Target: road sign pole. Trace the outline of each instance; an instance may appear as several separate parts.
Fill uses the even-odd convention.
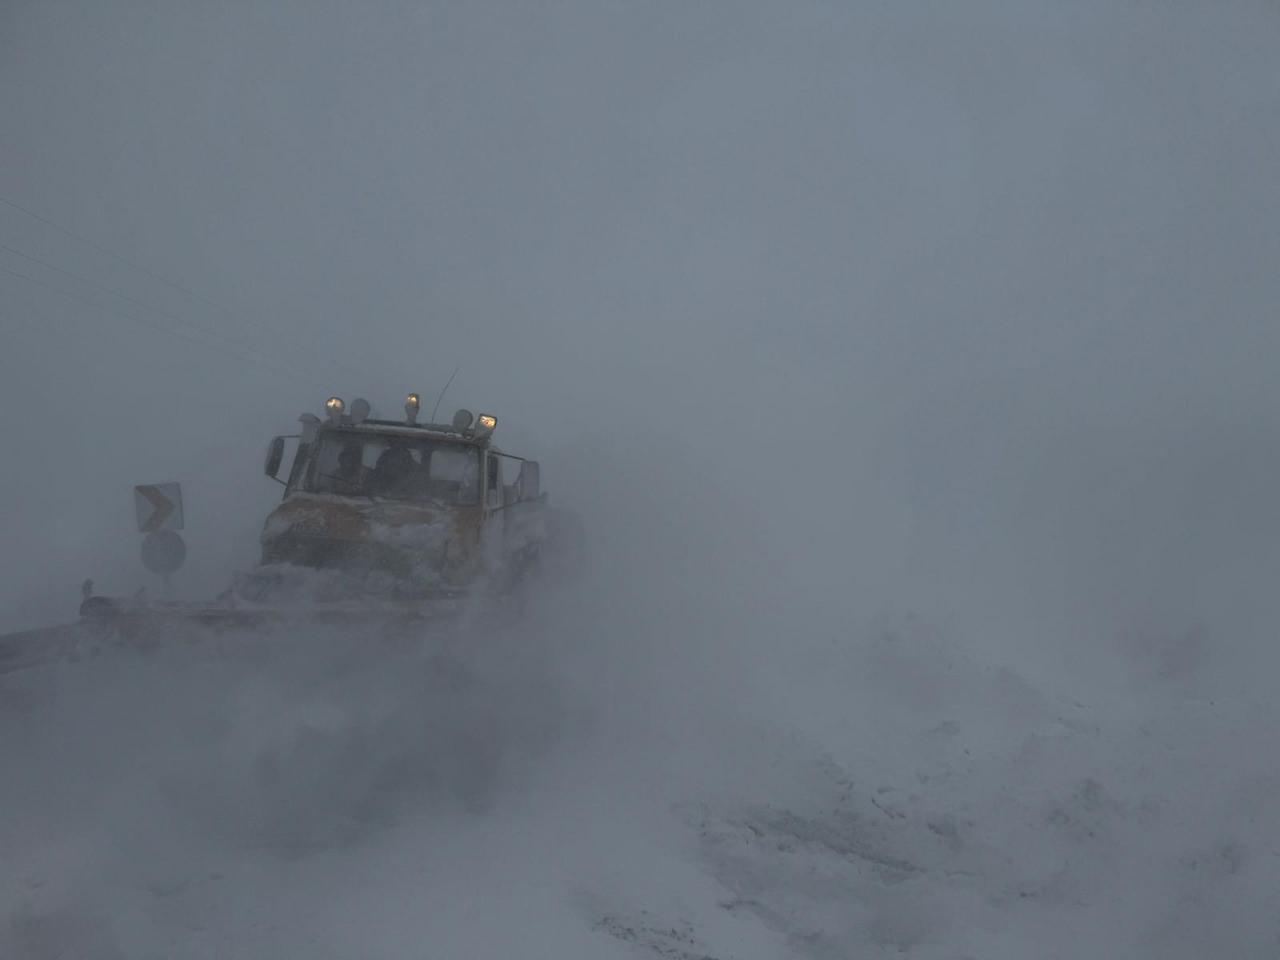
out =
[[[182,566],[186,553],[185,543],[177,531],[183,529],[183,509],[180,483],[164,483],[134,486],[134,497],[139,531],[145,534],[141,547],[141,560],[147,569],[161,577],[164,597],[170,600],[172,588],[171,574]]]
[[[141,544],[141,557],[143,565],[151,572],[166,578],[180,568],[185,560],[186,546],[180,535],[172,530],[147,533]]]

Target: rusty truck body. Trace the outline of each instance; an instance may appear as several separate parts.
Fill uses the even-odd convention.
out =
[[[338,397],[327,401],[327,419],[304,415],[295,453],[285,476],[280,476],[286,437],[275,437],[268,450],[266,473],[284,485],[283,501],[267,516],[261,535],[261,571],[284,566],[338,571],[374,592],[389,592],[406,601],[509,588],[531,569],[546,538],[546,512],[538,462],[503,452],[493,441],[497,418],[460,409],[449,423],[418,423],[418,395],[410,393],[402,420],[372,419],[364,402],[355,400],[350,413]]]
[[[419,621],[469,608],[471,598],[508,598],[537,565],[548,539],[549,515],[538,462],[501,451],[493,441],[497,418],[460,409],[448,423],[418,422],[419,395],[408,394],[402,419],[374,418],[366,400],[327,399],[324,418],[303,413],[298,434],[275,437],[268,446],[265,474],[284,486],[282,499],[267,515],[260,536],[260,560],[212,602],[151,600],[144,591],[127,598],[93,595],[91,581],[86,581],[79,622],[0,637],[0,673],[77,655],[95,644],[142,638],[150,642],[189,625],[216,628],[253,628],[305,618],[343,622],[390,617],[394,622]],[[293,442],[292,458],[284,470],[286,449]]]

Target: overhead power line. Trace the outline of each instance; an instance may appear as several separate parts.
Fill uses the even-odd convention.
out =
[[[244,318],[228,307],[121,254],[110,248],[52,220],[8,198],[0,196],[0,203],[20,212],[33,219],[174,290],[209,306],[243,326],[259,333],[270,333],[269,328],[260,322]],[[0,244],[5,250],[89,284],[151,311],[184,323],[190,323],[105,286],[8,246]],[[345,375],[359,378],[363,376],[351,367],[326,356],[322,361]]]
[[[174,322],[208,333],[214,333],[210,328],[189,321],[154,307],[133,297],[98,282],[1,242],[0,249],[46,268],[71,279],[89,286]]]
[[[0,203],[19,211],[63,234],[70,237],[131,268],[136,270],[161,283],[237,319],[236,314],[225,306],[122,255],[108,247],[67,228],[7,198],[0,196]]]
[[[103,310],[119,318],[143,325],[202,347],[215,347],[241,359],[277,373],[286,375],[300,383],[306,383],[309,388],[313,385],[301,378],[296,370],[271,363],[260,356],[237,348],[228,344],[190,335],[188,331],[116,309],[109,308],[89,298],[1,265],[0,271],[50,291],[88,305],[98,310]]]

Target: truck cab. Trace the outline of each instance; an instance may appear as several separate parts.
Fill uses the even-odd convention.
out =
[[[284,485],[282,502],[267,516],[261,536],[263,568],[287,566],[338,571],[350,578],[392,586],[397,595],[423,596],[468,592],[480,586],[508,586],[530,567],[546,534],[538,463],[503,452],[493,442],[497,418],[460,409],[448,424],[418,422],[418,394],[406,397],[404,420],[372,419],[367,401],[355,400],[349,410],[339,397],[328,398],[325,419],[305,413],[288,476],[279,476],[287,437],[275,437],[269,447],[264,472]]]

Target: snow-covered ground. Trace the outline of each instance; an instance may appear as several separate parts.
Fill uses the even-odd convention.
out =
[[[4,678],[0,735],[7,771],[0,783],[0,955],[23,958],[406,957],[918,958],[1269,957],[1280,951],[1280,816],[1273,742],[1278,710],[1256,687],[1204,674],[1178,637],[1121,652],[1115,682],[1086,700],[1038,688],[1011,668],[970,658],[957,643],[913,618],[880,619],[822,639],[800,636],[738,664],[709,665],[696,654],[674,664],[672,636],[639,647],[640,634],[692,613],[690,607],[643,625],[611,622],[604,602],[536,610],[524,624],[475,623],[398,648],[351,635],[286,636],[261,649],[223,642],[70,664]]]
[[[282,491],[259,473],[262,445],[334,394],[396,416],[406,395],[497,415],[502,448],[538,459],[553,504],[581,513],[589,542],[583,579],[534,598],[520,622],[475,621],[392,645],[360,632],[282,632],[268,645],[226,638],[0,676],[0,960],[306,960],[910,958],[917,960],[1273,960],[1280,955],[1280,761],[1276,761],[1280,434],[1280,270],[1280,21],[1275,0],[910,3],[125,3],[0,3],[0,374],[10,426],[0,479],[0,633],[74,619],[83,579],[123,597],[144,586],[130,491],[135,484],[181,481],[189,559],[172,584],[179,598],[208,600],[259,556],[258,534]]]

